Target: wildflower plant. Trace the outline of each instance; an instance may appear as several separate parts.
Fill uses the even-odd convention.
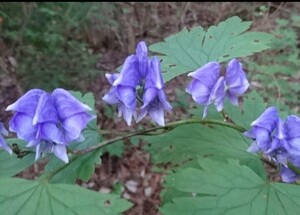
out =
[[[297,185],[300,173],[300,117],[294,113],[283,115],[276,106],[267,105],[251,85],[251,81],[247,77],[248,70],[243,66],[243,58],[268,49],[273,37],[269,33],[247,31],[252,22],[245,22],[237,17],[232,17],[216,26],[212,26],[206,31],[199,26],[190,30],[184,29],[180,32],[165,39],[165,41],[148,46],[144,40],[137,44],[136,51],[126,58],[119,73],[107,73],[106,77],[111,86],[104,95],[94,95],[103,100],[103,105],[113,105],[117,107],[118,116],[136,131],[109,139],[104,137],[103,128],[99,130],[94,103],[94,96],[91,92],[83,95],[79,92],[75,92],[60,88],[48,93],[42,89],[31,89],[5,109],[14,113],[8,124],[0,123],[0,206],[1,214],[120,214],[130,208],[133,204],[114,193],[104,194],[75,186],[76,180],[88,181],[94,172],[96,165],[101,165],[100,157],[104,147],[124,140],[138,137],[147,143],[144,148],[149,153],[154,164],[169,164],[171,170],[159,169],[165,174],[160,211],[163,215],[218,214],[297,214],[300,210],[300,189]],[[173,112],[164,86],[172,79],[180,75],[190,81],[183,89],[198,106],[194,109],[195,116],[166,123],[164,111]],[[34,180],[27,180],[13,177],[32,164],[43,160],[46,164],[44,171]],[[156,123],[150,127],[135,126],[142,121],[152,120]],[[273,179],[265,167],[269,165],[278,177]],[[214,105],[218,115],[213,119],[207,110],[214,112]]]

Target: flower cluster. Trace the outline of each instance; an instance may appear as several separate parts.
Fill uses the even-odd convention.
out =
[[[263,152],[268,158],[272,160],[278,164],[281,170],[281,175],[282,181],[290,183],[296,180],[298,176],[295,172],[288,167],[288,161],[296,167],[300,168],[300,118],[294,115],[287,116],[285,123],[278,115],[278,110],[274,107],[269,107],[254,121],[251,124],[252,127],[250,131],[245,132],[244,135],[254,140],[254,141],[249,148],[248,151],[254,153],[259,152]]]
[[[2,135],[6,136],[8,135],[8,131],[7,131],[4,126],[0,121],[0,148],[1,148],[5,150],[9,153],[12,154],[12,150],[7,144],[2,136]]]
[[[87,123],[96,117],[87,111],[92,111],[90,107],[80,102],[67,91],[59,88],[53,91],[51,94],[39,89],[34,89],[29,91],[20,98],[14,103],[8,106],[6,110],[16,112],[9,123],[9,130],[16,133],[19,139],[23,139],[28,143],[26,147],[35,147],[36,153],[36,160],[40,157],[43,152],[52,152],[60,159],[66,163],[68,162],[68,158],[66,148],[71,141],[83,141],[82,130],[86,127]]]
[[[138,122],[144,118],[148,113],[155,122],[160,126],[164,126],[164,110],[170,111],[172,108],[166,98],[164,91],[164,84],[160,68],[160,62],[157,57],[149,58],[147,52],[148,52],[146,43],[142,41],[137,45],[136,54],[127,57],[120,73],[106,74],[106,77],[112,86],[109,92],[103,96],[103,100],[109,104],[113,105],[118,104],[118,117],[122,116],[130,127],[133,116]],[[137,117],[136,110],[136,100],[139,99],[143,101],[143,105],[140,109],[140,113]],[[140,86],[139,90],[136,89]]]
[[[219,63],[214,61],[206,64],[200,68],[195,71],[188,74],[189,77],[190,75],[193,79],[186,89],[186,92],[192,95],[193,100],[199,104],[205,106],[203,114],[203,118],[205,118],[208,112],[209,105],[213,103],[216,107],[217,111],[221,111],[223,109],[225,97],[228,97],[230,101],[233,105],[238,105],[238,96],[242,95],[249,88],[249,83],[247,79],[241,63],[236,59],[232,59],[227,65],[225,77],[220,75],[221,67]]]

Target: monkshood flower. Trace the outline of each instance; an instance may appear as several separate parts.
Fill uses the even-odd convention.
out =
[[[214,102],[213,99],[216,100],[216,98],[218,98],[222,97],[217,94],[218,90],[216,85],[217,81],[219,86],[221,86],[221,85],[224,80],[218,81],[218,79],[220,75],[220,64],[217,62],[209,62],[197,70],[188,74],[188,76],[194,77],[193,78],[193,79],[189,85],[187,86],[186,91],[187,93],[191,94],[194,101],[201,105],[204,105],[205,107],[203,114],[203,119],[207,114],[207,110],[209,105]],[[222,95],[224,94],[223,92]]]
[[[4,126],[0,121],[0,148],[4,149],[6,151],[10,154],[12,154],[12,150],[7,144],[2,135],[6,136],[8,135],[8,131],[7,131]]]
[[[88,122],[96,117],[87,112],[92,109],[79,101],[67,91],[63,89],[56,89],[51,94],[39,89],[34,89],[29,91],[15,102],[7,107],[6,111],[14,111],[15,113],[13,117],[10,121],[10,131],[17,133],[18,138],[24,140],[28,143],[26,147],[35,147],[36,151],[36,160],[40,157],[43,152],[52,152],[60,159],[67,163],[68,159],[66,148],[70,142],[83,140],[82,131],[86,126]]]
[[[130,127],[132,121],[132,117],[136,118],[136,87],[139,85],[144,86],[144,81],[147,76],[149,72],[149,68],[150,60],[148,57],[148,51],[146,43],[142,41],[138,43],[136,50],[136,54],[127,57],[119,74],[106,74],[106,77],[112,86],[109,92],[102,97],[103,100],[109,104],[113,105],[116,104],[118,105],[118,116],[123,117],[126,122]]]
[[[242,67],[242,64],[236,59],[232,59],[228,64],[226,70],[225,79],[225,83],[226,95],[229,99],[232,104],[234,105],[238,105],[238,96],[239,96],[245,93],[249,87],[249,83],[246,77],[246,75]]]
[[[106,77],[112,86],[109,92],[102,97],[103,100],[109,104],[113,105],[116,104],[118,105],[118,115],[119,117],[123,116],[129,127],[131,125],[132,117],[136,115],[135,111],[136,105],[136,87],[140,81],[140,77],[138,68],[137,59],[134,55],[130,55],[125,61],[122,69],[120,74],[116,73],[111,75],[106,73]]]
[[[209,105],[213,103],[216,107],[217,111],[221,111],[223,109],[224,103],[225,98],[228,97],[230,101],[233,105],[238,105],[238,96],[242,95],[249,88],[249,83],[243,70],[242,65],[237,59],[232,59],[227,65],[225,77],[221,76],[220,78],[220,73],[221,67],[219,63],[214,61],[206,64],[194,72],[188,74],[188,76],[192,76],[194,78],[190,84],[186,87],[186,92],[192,95],[193,99],[199,104],[205,106],[203,114],[203,118],[205,118],[207,114]]]
[[[144,89],[143,100],[143,105],[141,108],[141,112],[137,119],[137,123],[138,122],[144,118],[148,113],[151,117],[158,125],[163,126],[165,125],[164,118],[164,110],[170,111],[172,108],[168,101],[167,102],[166,96],[164,92],[164,84],[160,68],[160,62],[158,58],[154,57],[151,61],[149,73],[147,75]]]
[[[274,130],[276,127],[278,119],[278,113],[277,108],[273,106],[268,108],[254,121],[251,124],[252,127],[251,130],[244,133],[245,136],[254,140],[254,141],[248,149],[249,152],[255,153],[259,151],[265,152],[269,152],[271,151],[267,151],[271,148],[272,138],[272,134]]]
[[[281,179],[285,182],[290,183],[296,180],[299,176],[293,170],[288,167],[288,163],[293,164],[296,168],[300,168],[300,118],[294,115],[288,116],[285,122],[278,116],[277,109],[274,107],[270,107],[264,111],[258,119],[251,123],[252,129],[243,134],[248,137],[254,140],[254,141],[249,148],[248,151],[254,153],[259,152],[263,152],[269,159],[274,161],[279,166],[280,170]]]

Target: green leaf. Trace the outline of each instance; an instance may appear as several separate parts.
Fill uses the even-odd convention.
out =
[[[150,154],[153,162],[158,164],[165,163],[163,164],[171,163],[173,167],[177,167],[182,168],[182,163],[186,166],[194,166],[198,156],[208,157],[222,161],[232,158],[239,159],[241,163],[249,165],[253,170],[263,177],[265,177],[264,169],[260,160],[257,156],[247,152],[247,148],[249,147],[249,140],[247,139],[240,133],[234,129],[220,126],[210,126],[210,127],[198,124],[191,125],[186,125],[178,127],[167,133],[159,136],[151,136],[143,138],[151,145],[146,147]]]
[[[265,104],[263,99],[256,91],[252,91],[252,92],[248,94],[244,97],[244,101],[243,106],[241,111],[239,107],[235,106],[228,102],[228,99],[225,103],[224,110],[235,123],[239,125],[245,127],[243,128],[248,129],[250,128],[250,124],[261,115],[266,108],[266,104]]]
[[[166,177],[166,185],[180,191],[190,193],[190,197],[179,197],[175,198],[170,202],[164,205],[161,209],[164,215],[179,215],[183,214],[188,215],[208,214],[221,215],[252,215],[261,214],[272,215],[276,214],[285,215],[295,215],[299,214],[300,208],[300,187],[292,184],[274,183],[266,181],[259,176],[251,169],[246,166],[241,165],[235,160],[229,160],[225,163],[202,158],[198,160],[201,168],[188,168]]]
[[[5,151],[1,151],[0,154],[0,177],[9,177],[13,176],[27,168],[32,165],[35,161],[35,154],[33,153],[27,155],[22,158],[17,158],[16,154],[11,155],[9,154]],[[25,147],[26,143],[23,141],[16,138],[5,139],[9,145],[16,143],[21,148]]]
[[[100,215],[98,214],[112,215],[119,214],[131,207],[132,204],[116,195],[110,194],[104,194],[88,190],[75,185],[59,184],[49,184],[44,182],[27,180],[14,178],[2,178],[0,182],[1,191],[0,196],[0,208],[1,214],[6,215],[16,214],[23,215],[35,214],[52,215],[62,214],[66,215],[71,214],[86,214],[93,215],[91,214]]]
[[[251,22],[243,22],[239,17],[235,16],[222,22],[217,26],[212,26],[205,32],[202,27],[195,27],[190,30],[184,29],[180,32],[165,39],[165,42],[159,42],[148,47],[151,51],[163,54],[165,56],[159,56],[162,60],[162,71],[166,71],[163,75],[166,82],[177,76],[197,69],[210,61],[214,61],[223,62],[233,58],[249,56],[256,52],[260,52],[271,47],[269,45],[274,37],[270,34],[261,32],[244,32],[250,28]]]

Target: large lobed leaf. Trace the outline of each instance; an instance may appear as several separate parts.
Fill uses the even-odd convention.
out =
[[[190,30],[184,29],[180,32],[165,39],[165,42],[159,42],[148,47],[152,51],[162,54],[164,55],[159,57],[162,59],[162,69],[165,73],[163,75],[166,82],[177,76],[197,69],[210,61],[214,61],[223,62],[233,58],[248,56],[261,51],[268,49],[273,37],[271,34],[260,32],[244,32],[250,28],[251,22],[243,22],[239,17],[234,16],[220,23],[216,26],[212,26],[205,32],[202,27],[196,27]]]
[[[189,193],[189,197],[176,197],[170,202],[164,205],[161,209],[164,215],[203,215],[207,214],[222,215],[241,215],[239,214],[250,215],[262,214],[271,215],[277,214],[284,215],[295,215],[299,214],[300,208],[300,187],[296,185],[268,182],[263,179],[247,166],[240,165],[236,160],[228,160],[228,162],[220,162],[202,158],[198,160],[199,164],[198,168],[187,168],[170,175],[166,177],[166,186],[182,192]]]
[[[97,215],[101,214],[106,215],[114,215],[119,214],[131,207],[132,204],[116,195],[99,193],[82,188],[76,185],[58,184],[50,184],[40,181],[31,181],[22,179],[10,178],[4,178],[0,180],[1,193],[0,191],[0,210],[2,215],[9,215],[13,214],[24,215],[35,214],[52,215],[56,215],[60,214],[67,215],[87,214],[91,215],[93,214]]]

